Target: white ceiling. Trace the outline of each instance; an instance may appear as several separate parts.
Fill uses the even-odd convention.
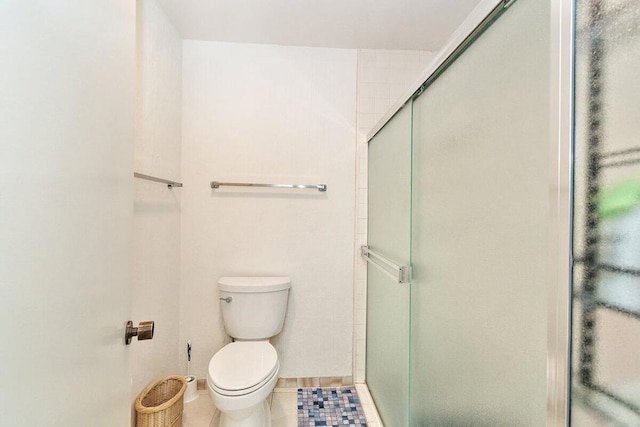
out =
[[[481,0],[157,0],[185,39],[270,44],[349,48],[409,49],[436,51],[440,49],[465,18]]]

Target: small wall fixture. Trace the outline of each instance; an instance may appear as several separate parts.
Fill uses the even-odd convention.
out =
[[[212,181],[210,185],[212,189],[216,189],[222,186],[252,187],[280,188],[303,189],[316,189],[321,192],[327,192],[327,184],[273,184],[251,183],[240,183],[224,182]]]
[[[182,183],[169,180],[139,173],[138,172],[134,172],[134,177],[155,182],[164,183],[162,184],[167,184],[168,188],[177,187],[183,187]]]
[[[152,339],[154,334],[154,321],[144,321],[139,323],[138,327],[134,327],[132,321],[128,321],[126,325],[125,338],[125,342],[128,346],[131,342],[133,337],[137,336],[139,341]]]

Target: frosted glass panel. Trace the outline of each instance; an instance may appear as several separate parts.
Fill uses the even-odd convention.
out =
[[[412,307],[410,426],[544,426],[546,413],[547,248],[549,157],[549,20],[548,1],[518,0],[443,74],[414,102],[413,212],[412,262],[414,269],[411,300]]]
[[[410,285],[398,283],[370,264],[368,268],[366,380],[383,422],[389,426],[406,426],[409,394],[409,331]],[[368,199],[369,207],[368,245],[372,250],[399,263],[408,264],[410,259],[411,159],[411,105],[401,110],[369,143],[369,195]]]
[[[578,0],[577,5],[576,66],[576,112],[574,238],[573,331],[572,366],[572,426],[640,425],[640,233],[640,86],[637,82],[640,68],[640,10],[635,0]]]

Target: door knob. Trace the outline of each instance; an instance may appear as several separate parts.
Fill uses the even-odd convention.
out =
[[[139,323],[138,327],[134,327],[132,321],[128,321],[126,325],[125,337],[125,341],[126,345],[130,344],[134,336],[137,336],[139,341],[144,340],[152,339],[154,334],[154,321],[144,321]]]

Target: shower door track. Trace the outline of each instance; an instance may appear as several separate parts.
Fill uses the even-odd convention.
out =
[[[449,42],[439,53],[437,57],[430,64],[415,84],[401,97],[399,102],[393,105],[367,135],[368,142],[393,118],[406,103],[418,96],[450,66],[477,38],[517,0],[483,0],[478,5],[458,28]]]

